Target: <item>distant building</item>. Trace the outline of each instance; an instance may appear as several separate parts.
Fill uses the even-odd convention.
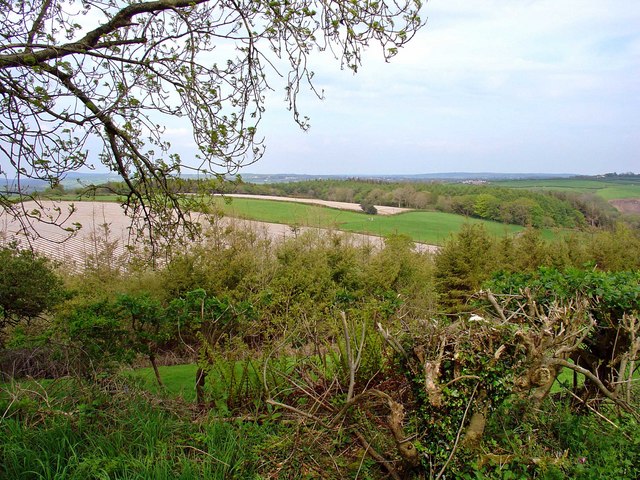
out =
[[[473,179],[475,180],[466,180],[462,182],[463,184],[474,185],[481,185],[489,183],[485,180]]]

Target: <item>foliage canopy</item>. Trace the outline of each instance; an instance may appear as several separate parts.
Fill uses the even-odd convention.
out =
[[[265,1],[163,0],[132,2],[125,0],[28,0],[2,3],[0,19],[0,174],[19,176],[14,187],[0,193],[1,208],[28,221],[34,215],[10,201],[12,197],[29,197],[23,183],[30,179],[44,180],[55,186],[68,173],[100,162],[122,177],[127,187],[126,205],[143,228],[190,225],[173,180],[186,167],[202,174],[236,173],[241,166],[258,160],[265,150],[256,130],[265,108],[265,94],[274,88],[272,78],[283,78],[287,104],[296,122],[305,130],[309,120],[298,112],[297,96],[305,83],[315,92],[309,60],[316,50],[327,50],[347,68],[356,71],[361,62],[363,49],[371,43],[381,44],[385,58],[393,56],[424,25],[418,14],[420,0],[386,1]],[[164,137],[170,117],[189,121],[198,150],[197,166],[186,165]],[[89,149],[101,151],[97,159],[90,156]]]
[[[6,247],[0,249],[0,334],[6,326],[18,324],[21,320],[29,320],[37,317],[50,310],[64,298],[64,290],[61,279],[55,274],[46,258],[40,257],[29,251]]]

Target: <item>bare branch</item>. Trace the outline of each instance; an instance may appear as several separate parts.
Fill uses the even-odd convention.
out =
[[[265,93],[275,88],[269,83],[271,76],[280,79],[294,120],[307,129],[309,121],[298,112],[297,99],[303,82],[314,90],[310,59],[316,49],[333,45],[341,64],[357,70],[363,49],[373,42],[381,44],[387,59],[425,24],[418,15],[421,1],[363,2],[305,0],[285,2],[190,0],[144,0],[139,2],[88,0],[35,0],[31,2],[6,2],[6,8],[0,11],[0,64],[0,155],[7,164],[17,178],[46,180],[55,186],[67,174],[98,161],[121,176],[129,190],[126,203],[134,232],[147,230],[153,251],[164,241],[190,238],[200,231],[198,223],[185,213],[199,201],[182,193],[175,184],[180,172],[190,168],[204,175],[232,174],[261,158],[265,147],[257,132],[265,107]],[[189,122],[198,154],[185,164],[165,138],[162,124],[181,117]],[[0,192],[1,211],[12,214],[8,192]],[[18,199],[28,198],[25,188],[18,188]]]
[[[571,369],[572,370],[583,375],[595,384],[603,395],[624,409],[624,410],[638,418],[640,418],[635,408],[634,408],[625,401],[619,398],[615,393],[610,391],[602,382],[602,381],[590,371],[573,363],[567,361],[563,359],[555,358],[549,360],[550,365],[556,365]]]

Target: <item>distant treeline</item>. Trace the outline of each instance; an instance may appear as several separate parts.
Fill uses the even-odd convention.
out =
[[[587,226],[610,226],[615,220],[616,212],[606,201],[592,194],[577,194],[562,192],[539,192],[501,187],[483,184],[477,185],[435,182],[402,182],[394,183],[353,179],[349,180],[316,180],[301,182],[273,184],[238,184],[235,193],[313,198],[327,200],[440,211],[523,226],[581,228]]]
[[[175,179],[173,189],[181,193],[236,193],[307,198],[356,203],[366,206],[377,205],[436,211],[512,224],[542,228],[560,227],[565,228],[604,227],[613,226],[619,213],[603,199],[594,194],[557,191],[545,192],[483,184],[468,184],[441,182],[389,182],[377,180],[350,179],[342,180],[336,179],[266,184],[255,184],[238,181],[228,182],[216,177],[209,180]],[[93,188],[92,194],[126,194],[125,186],[115,181]]]

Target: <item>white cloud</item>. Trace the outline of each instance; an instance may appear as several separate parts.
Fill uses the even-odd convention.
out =
[[[640,30],[640,2],[617,0],[429,0],[421,16],[429,18],[426,27],[389,63],[384,63],[379,48],[373,47],[364,55],[364,64],[356,76],[343,69],[329,53],[316,54],[310,59],[319,91],[324,91],[326,99],[320,103],[310,91],[300,97],[300,110],[311,117],[312,129],[306,134],[298,130],[284,104],[282,87],[275,82],[276,91],[268,95],[267,111],[259,133],[265,136],[267,147],[266,157],[246,170],[252,172],[333,173],[415,173],[439,171],[535,171],[593,173],[640,170]],[[179,145],[184,161],[193,145],[189,130],[182,123],[169,126],[166,133],[174,145]]]
[[[432,0],[426,4],[427,27],[388,65],[374,48],[366,54],[364,67],[355,77],[334,67],[316,72],[328,98],[321,107],[312,101],[303,103],[314,124],[309,135],[304,136],[316,158],[322,159],[326,148],[321,139],[334,138],[345,154],[337,161],[313,162],[309,170],[299,161],[297,171],[305,172],[322,164],[325,173],[351,173],[350,161],[361,151],[367,152],[369,172],[389,170],[388,156],[392,154],[405,160],[394,167],[405,172],[434,171],[445,162],[451,169],[536,171],[542,168],[552,171],[596,173],[606,164],[606,170],[638,170],[640,90],[640,2],[582,0],[534,1],[496,0],[490,1]],[[265,169],[280,159],[266,157]],[[370,148],[362,143],[370,142],[379,148]],[[418,159],[437,158],[430,163]],[[349,147],[349,138],[358,146]],[[332,153],[331,158],[339,157],[339,152]]]

